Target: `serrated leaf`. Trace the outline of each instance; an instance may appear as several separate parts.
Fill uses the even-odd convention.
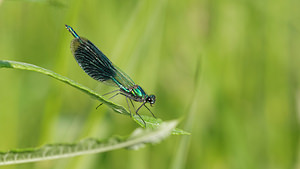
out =
[[[13,150],[6,152],[0,152],[0,165],[5,165],[32,162],[71,157],[88,154],[91,154],[103,152],[110,151],[122,148],[134,149],[138,149],[142,147],[146,144],[155,144],[161,141],[171,134],[172,131],[176,126],[178,122],[177,121],[163,122],[158,128],[154,129],[143,129],[139,128],[134,131],[130,136],[126,138],[120,137],[112,137],[108,139],[104,140],[100,140],[95,138],[89,138],[81,141],[77,143],[72,143],[50,144],[39,148],[25,149]]]

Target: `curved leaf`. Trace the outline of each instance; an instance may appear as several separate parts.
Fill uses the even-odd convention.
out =
[[[122,114],[129,115],[131,114],[123,107],[108,100],[107,100],[100,95],[96,93],[90,89],[68,78],[54,72],[50,70],[31,64],[21,62],[2,60],[0,60],[0,68],[12,68],[17,69],[28,70],[41,73],[49,76],[65,83],[78,89],[95,98],[100,101],[104,104],[108,106],[117,112]]]
[[[0,165],[5,165],[32,162],[71,157],[88,154],[91,154],[103,152],[110,151],[122,148],[134,149],[138,149],[142,147],[146,144],[153,144],[157,143],[161,141],[171,134],[172,130],[174,129],[178,122],[177,121],[163,122],[158,128],[154,129],[143,129],[139,128],[134,131],[129,137],[125,138],[115,136],[105,140],[101,140],[94,138],[89,138],[76,143],[49,144],[39,148],[13,150],[6,152],[0,152]]]

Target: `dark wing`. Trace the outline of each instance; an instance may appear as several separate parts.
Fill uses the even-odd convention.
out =
[[[125,73],[111,62],[94,44],[85,38],[76,38],[72,40],[71,45],[71,50],[76,60],[82,69],[90,76],[96,80],[110,84],[113,84],[125,90],[128,89],[134,85],[135,85],[132,79]]]
[[[81,68],[90,76],[94,79],[100,81],[104,82],[102,81],[112,80],[112,79],[116,74],[114,70],[114,67],[111,62],[94,44],[88,40],[84,38],[76,38],[72,40],[71,45],[71,50],[76,60]]]

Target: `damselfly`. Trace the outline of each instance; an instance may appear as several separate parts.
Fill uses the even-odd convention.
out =
[[[83,37],[81,37],[76,33],[72,27],[65,25],[68,31],[76,38],[71,41],[71,51],[80,67],[86,72],[89,76],[98,81],[104,82],[107,84],[113,85],[119,87],[119,89],[106,94],[110,94],[114,92],[118,92],[110,98],[110,99],[120,94],[126,97],[126,100],[131,114],[130,107],[128,101],[129,100],[133,106],[132,100],[138,102],[142,102],[141,106],[134,112],[141,118],[146,127],[145,122],[139,114],[138,112],[142,106],[146,107],[151,113],[155,117],[151,111],[146,105],[146,103],[150,103],[151,107],[155,103],[156,99],[155,95],[147,95],[145,91],[138,85],[136,85],[130,77],[111,62],[94,44],[87,39]]]

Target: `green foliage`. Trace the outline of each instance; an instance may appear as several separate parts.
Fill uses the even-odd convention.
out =
[[[300,49],[299,0],[273,1],[266,0],[254,1],[216,0],[212,1],[198,0],[108,0],[95,0],[41,1],[0,1],[0,60],[16,60],[41,66],[47,68],[87,86],[101,94],[111,91],[85,74],[72,56],[69,45],[72,38],[66,30],[64,24],[71,25],[81,35],[92,41],[113,62],[149,93],[157,96],[156,104],[151,109],[156,116],[164,120],[181,118],[181,128],[192,133],[192,136],[173,137],[155,146],[148,146],[137,151],[119,150],[100,154],[27,164],[4,166],[9,169],[90,169],[99,168],[120,169],[167,169],[205,169],[209,168],[228,169],[290,169],[300,167],[299,156],[300,129],[299,125]],[[89,137],[108,138],[113,135],[126,135],[136,128],[137,124],[132,122],[132,118],[115,113],[107,105],[95,110],[99,102],[78,90],[36,73],[3,69],[0,72],[0,150],[31,147],[48,143],[71,142]],[[123,97],[111,100],[122,105],[127,105]],[[141,114],[150,115],[142,108]]]

